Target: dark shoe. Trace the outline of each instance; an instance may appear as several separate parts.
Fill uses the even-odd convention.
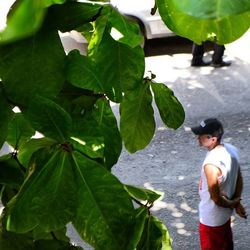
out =
[[[210,65],[216,68],[219,67],[226,67],[231,65],[231,62],[225,62],[223,61],[219,63],[213,63]]]
[[[194,67],[201,67],[208,66],[212,63],[208,62],[202,62],[204,61],[200,62],[191,62],[191,66]]]

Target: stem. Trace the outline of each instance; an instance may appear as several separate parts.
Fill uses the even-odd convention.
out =
[[[14,159],[18,164],[23,173],[26,173],[27,169],[22,165],[17,156],[17,151],[15,150],[12,154],[12,155]]]

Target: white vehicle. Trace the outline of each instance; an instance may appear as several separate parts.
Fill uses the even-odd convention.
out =
[[[136,21],[140,26],[143,35],[144,35],[145,39],[151,39],[165,37],[172,36],[176,35],[170,30],[169,30],[162,20],[158,12],[158,11],[153,15],[151,15],[151,10],[154,6],[155,1],[153,0],[111,0],[111,4],[115,7],[123,14],[127,16],[131,19]]]

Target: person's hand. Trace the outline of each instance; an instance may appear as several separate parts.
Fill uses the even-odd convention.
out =
[[[235,208],[240,205],[241,198],[239,197],[235,198],[229,202],[231,202],[231,208]]]
[[[236,213],[241,217],[247,219],[247,215],[244,207],[240,202],[235,209]]]

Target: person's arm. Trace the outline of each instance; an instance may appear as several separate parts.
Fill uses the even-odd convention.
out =
[[[220,189],[219,186],[218,177],[221,176],[221,170],[217,167],[214,165],[208,164],[206,165],[205,165],[204,169],[207,180],[208,188],[210,195],[211,199],[214,201],[216,205],[227,208],[235,208],[240,202],[240,197],[236,197],[231,200],[227,199],[225,196],[221,195]]]
[[[235,193],[234,194],[233,198],[241,197],[242,192],[243,188],[243,180],[240,167],[239,167],[237,180],[236,185]]]
[[[234,193],[234,198],[241,198],[241,196],[243,188],[243,180],[240,168],[239,168],[237,181],[236,186],[235,195]],[[235,208],[236,213],[241,217],[246,219],[247,217],[247,215],[244,207],[240,202]]]

